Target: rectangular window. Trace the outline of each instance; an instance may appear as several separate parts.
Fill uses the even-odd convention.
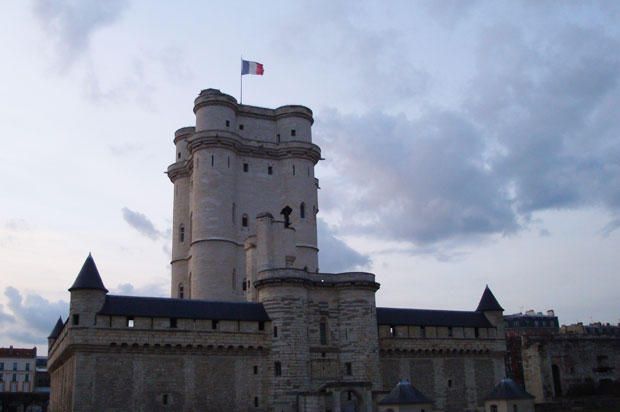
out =
[[[449,379],[448,382],[448,388],[451,388],[452,386],[452,380]]]
[[[420,337],[426,337],[426,333],[425,326],[421,326],[420,329]]]
[[[259,321],[258,324],[258,330],[260,331],[264,331],[265,324],[264,321]]]
[[[397,336],[397,333],[396,326],[392,325],[391,327],[390,325],[390,336],[395,337]]]
[[[211,326],[212,330],[214,330],[218,329],[218,325],[219,321],[217,320],[212,320],[212,322]]]
[[[291,131],[291,136],[296,136],[296,131],[297,130],[293,129]]]
[[[243,291],[246,291],[247,290],[247,286],[246,279],[243,279],[242,288]]]
[[[4,374],[2,373],[0,373],[0,382],[4,380]]]
[[[30,378],[30,375],[28,374],[27,373],[24,377],[24,381],[27,382],[29,382]]]
[[[273,329],[273,337],[277,337],[278,335],[278,331],[277,326],[274,326]]]
[[[226,127],[229,127],[230,125],[230,121],[228,120],[226,120]]]
[[[513,404],[513,412],[518,412],[518,408],[517,404]]]
[[[258,374],[258,367],[256,364],[253,368],[253,372],[255,375]]]
[[[326,324],[325,322],[321,322],[320,325],[320,344],[322,345],[326,345],[327,343],[327,335]]]
[[[479,336],[479,329],[477,326],[474,330],[475,334],[475,337],[478,338]]]
[[[273,173],[273,168],[272,166],[268,166],[268,175],[272,175]]]
[[[18,381],[17,380],[17,374],[12,374],[12,379],[10,379],[14,382]]]
[[[72,324],[75,325],[79,325],[79,314],[73,314],[72,319]]]
[[[274,370],[275,376],[281,376],[282,372],[281,366],[281,362],[277,361],[274,364]]]
[[[256,407],[260,406],[259,405],[258,397],[254,397],[254,406]]]
[[[453,337],[453,329],[452,327],[448,327],[448,335],[449,337]]]
[[[13,364],[13,369],[14,371],[18,370],[18,364],[19,363],[15,362]]]
[[[25,370],[28,371],[30,370],[30,365],[31,364],[27,363],[25,365]]]
[[[168,394],[163,394],[162,399],[162,401],[163,405],[167,405],[168,403]]]
[[[170,318],[170,328],[177,328],[177,319],[175,318]]]
[[[134,317],[127,317],[126,324],[127,327],[129,328],[133,328],[134,326]]]
[[[239,130],[244,130],[244,125],[242,124],[239,125]]]
[[[4,370],[4,362],[0,362],[0,370]]]
[[[247,163],[243,163],[243,172],[246,172],[246,174],[249,170],[249,164]]]
[[[345,362],[346,374],[347,375],[352,375],[352,363],[348,362],[346,364]]]

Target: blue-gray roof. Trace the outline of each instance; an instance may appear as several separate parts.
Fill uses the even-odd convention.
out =
[[[428,404],[432,403],[432,400],[425,396],[408,381],[402,381],[397,384],[388,395],[387,395],[378,402],[382,405],[413,404]]]
[[[485,289],[476,311],[505,311],[500,305],[488,286],[488,284]]]
[[[103,306],[98,315],[126,316],[159,317],[196,319],[227,320],[264,321],[270,321],[262,303],[243,302],[210,301],[204,300],[146,297],[107,295]]]
[[[108,291],[105,287],[102,281],[94,261],[90,253],[89,253],[74,283],[69,290],[70,291],[81,289],[89,289],[102,290],[107,293]]]
[[[54,327],[51,333],[48,337],[49,338],[53,338],[53,339],[57,338],[60,334],[64,325],[63,320],[62,322],[62,317],[59,317],[59,318]]]
[[[509,378],[504,378],[485,398],[485,400],[502,399],[532,399],[536,397],[526,392],[517,384],[513,380]]]
[[[423,326],[473,327],[489,328],[494,326],[481,312],[416,309],[384,308],[377,307],[377,323],[381,325],[400,325]]]

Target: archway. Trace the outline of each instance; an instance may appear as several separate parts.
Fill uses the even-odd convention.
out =
[[[356,391],[352,389],[346,389],[341,392],[341,412],[361,412],[363,404],[363,399],[361,395]]]

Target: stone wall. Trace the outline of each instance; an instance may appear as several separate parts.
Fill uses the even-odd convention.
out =
[[[590,379],[595,385],[607,380],[616,381],[620,379],[620,337],[604,337],[576,335],[527,335],[522,337],[522,358],[526,389],[530,393],[536,396],[536,403],[551,401],[555,397],[563,396],[570,390],[571,386],[584,383]],[[557,372],[554,377],[554,368]]]

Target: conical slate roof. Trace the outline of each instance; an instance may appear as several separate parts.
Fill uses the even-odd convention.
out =
[[[395,386],[389,394],[379,401],[379,404],[385,405],[404,404],[411,404],[432,403],[432,400],[428,398],[418,390],[408,381],[401,381]]]
[[[48,338],[52,338],[54,339],[58,337],[63,327],[62,317],[59,317],[59,318],[52,331]]]
[[[91,289],[102,290],[107,293],[108,291],[105,287],[102,281],[94,261],[90,253],[87,258],[74,283],[69,290],[70,291],[81,289]]]
[[[485,398],[485,400],[504,399],[532,399],[536,397],[526,392],[517,384],[513,380],[509,378],[504,378]]]
[[[478,312],[489,311],[505,311],[500,305],[495,297],[487,285],[485,289],[476,311]]]

